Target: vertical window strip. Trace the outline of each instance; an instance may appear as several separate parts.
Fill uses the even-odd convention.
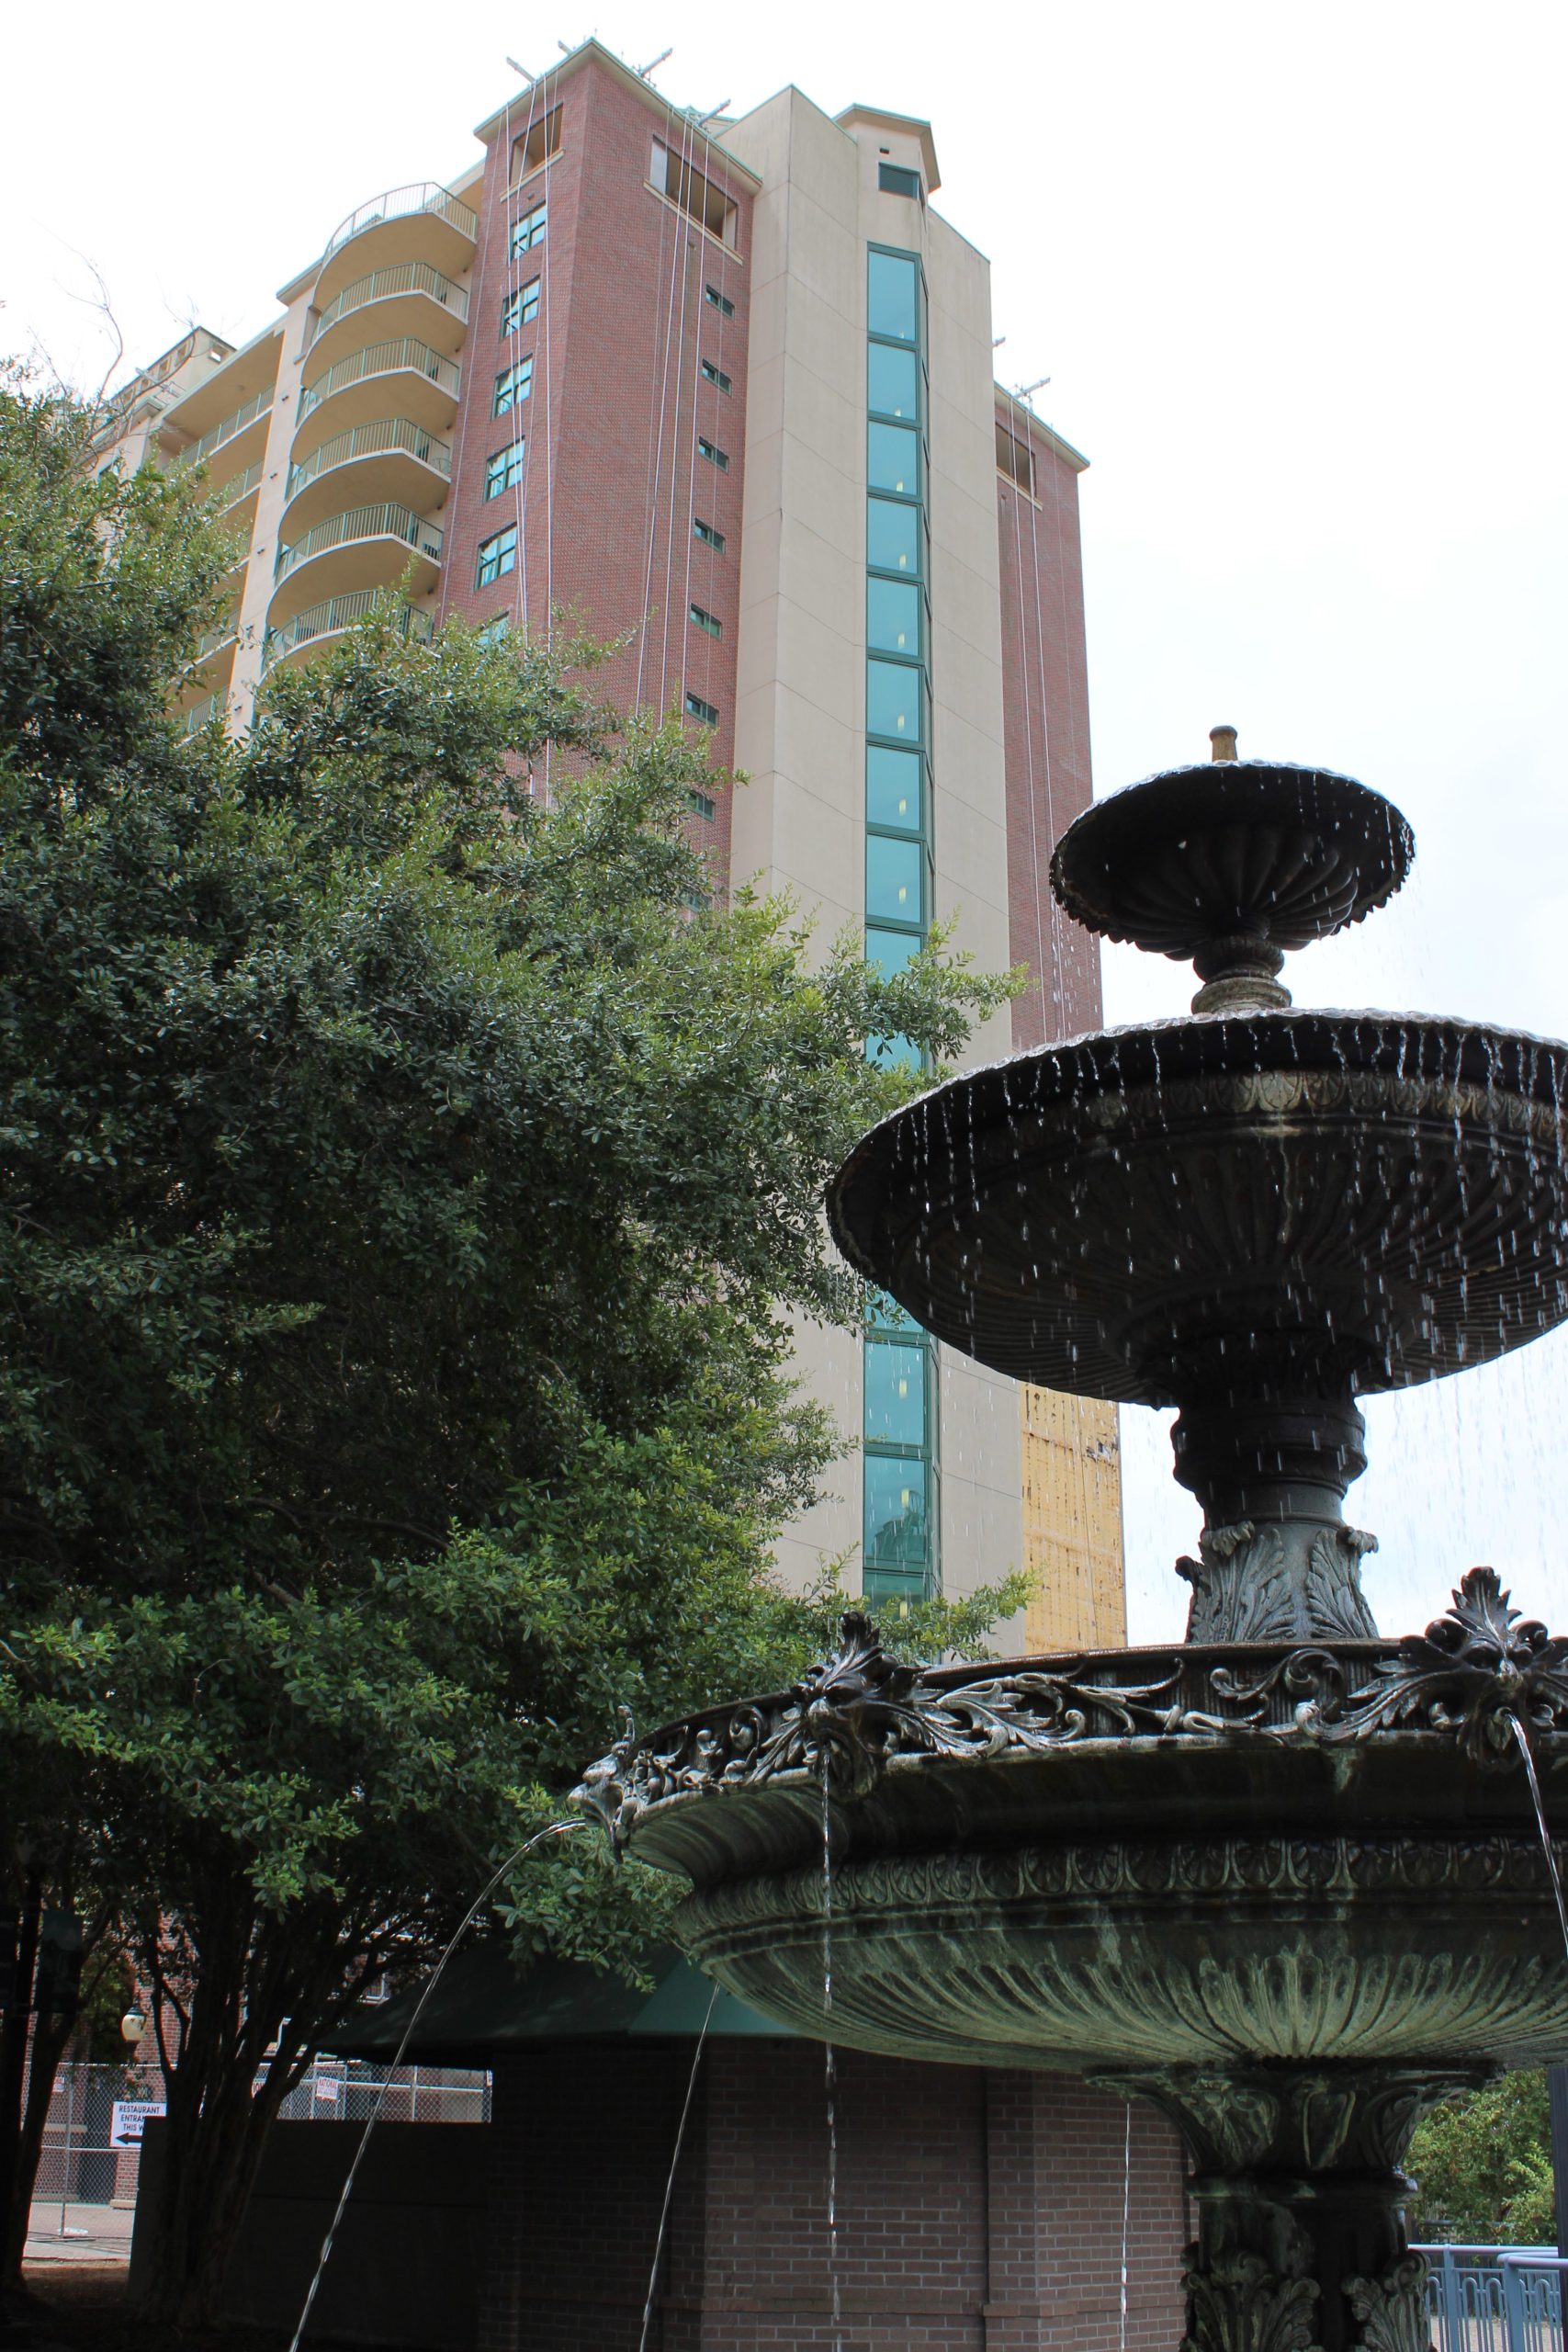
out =
[[[900,970],[929,937],[931,884],[928,637],[923,584],[926,315],[919,256],[874,246],[867,253],[867,594],[864,904],[867,956],[886,974]],[[939,1356],[934,1341],[887,1299],[874,1299],[863,1342],[863,1593],[872,1608],[898,1616],[940,1590]],[[882,1057],[919,1058],[908,1040],[869,1039],[867,1052]],[[897,499],[908,528],[887,504]]]

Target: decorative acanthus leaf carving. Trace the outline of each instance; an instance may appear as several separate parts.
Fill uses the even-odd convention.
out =
[[[1202,1531],[1198,1561],[1185,1555],[1177,1561],[1178,1570],[1194,1588],[1186,1639],[1191,1644],[1254,1642],[1289,1639],[1295,1627],[1291,1593],[1279,1529],[1245,1522]]]
[[[1359,1586],[1359,1560],[1377,1548],[1377,1537],[1361,1531],[1342,1527],[1324,1530],[1314,1537],[1310,1550],[1306,1577],[1306,1595],[1313,1625],[1328,1636],[1357,1640],[1377,1638],[1377,1626]]]
[[[1280,2278],[1256,2255],[1244,2253],[1224,2257],[1205,2268],[1189,2267],[1183,2281],[1188,2299],[1188,2330],[1180,2352],[1321,2352],[1314,2334],[1318,2286],[1310,2278]],[[1196,2262],[1197,2248],[1192,2248],[1189,2259]]]
[[[1458,1742],[1475,1761],[1495,1767],[1518,1761],[1515,1723],[1532,1735],[1568,1735],[1568,1641],[1517,1615],[1490,1567],[1468,1571],[1446,1616],[1382,1654],[1347,1631],[1344,1648],[1325,1643],[1291,1647],[1250,1680],[1193,1646],[1168,1654],[1170,1671],[1153,1679],[1133,1679],[1147,1654],[1106,1653],[1007,1673],[989,1668],[921,1669],[889,1658],[866,1616],[845,1616],[839,1650],[784,1691],[710,1711],[639,1739],[628,1717],[622,1739],[585,1773],[575,1800],[602,1818],[618,1849],[647,1809],[672,1798],[750,1788],[790,1774],[824,1781],[839,1797],[863,1792],[887,1765],[920,1757],[992,1758],[1094,1739],[1357,1742],[1388,1729]],[[1205,1540],[1213,1559],[1188,1565],[1218,1617],[1207,1641],[1262,1641],[1258,1615],[1278,1606],[1266,1544],[1244,1524]],[[1360,1597],[1348,1582],[1341,1585],[1348,1626]],[[1341,1541],[1362,1552],[1371,1542],[1349,1532]]]
[[[1428,2267],[1423,2256],[1411,2253],[1380,2280],[1354,2277],[1344,2280],[1344,2290],[1359,2326],[1357,2341],[1363,2352],[1433,2352],[1427,2301]]]

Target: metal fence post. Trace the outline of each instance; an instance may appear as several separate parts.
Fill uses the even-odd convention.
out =
[[[1518,2265],[1505,2261],[1500,2264],[1508,2352],[1529,2352],[1524,2275]]]

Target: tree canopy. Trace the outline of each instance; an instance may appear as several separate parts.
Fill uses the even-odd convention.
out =
[[[81,415],[14,382],[0,398],[0,1767],[24,1799],[17,1824],[67,1900],[87,1882],[135,1922],[174,2068],[157,2304],[172,2319],[209,2310],[265,2129],[303,2055],[373,1972],[423,1961],[613,1732],[621,1703],[647,1721],[790,1672],[819,1633],[823,1603],[792,1600],[770,1575],[771,1547],[840,1441],[791,1382],[791,1317],[853,1320],[864,1302],[825,1240],[821,1186],[853,1138],[914,1083],[866,1058],[867,1035],[904,1034],[940,1062],[1007,990],[935,948],[885,980],[852,937],[818,944],[788,906],[718,893],[693,834],[693,796],[714,789],[700,743],[676,722],[619,721],[591,700],[581,646],[485,644],[456,627],[418,646],[379,614],[303,672],[273,674],[247,738],[177,731],[167,698],[217,601],[229,550],[197,495],[154,473],[92,476]],[[530,1863],[507,1891],[516,1932],[542,1947],[626,1959],[660,1898],[577,1839]],[[927,1613],[919,1638],[970,1639],[1004,1597],[985,1594],[965,1611]]]

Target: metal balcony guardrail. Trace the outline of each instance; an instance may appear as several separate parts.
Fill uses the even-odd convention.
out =
[[[226,706],[226,695],[220,692],[214,692],[184,714],[180,723],[183,736],[188,738],[195,736],[214,719],[222,716]]]
[[[1562,2342],[1562,2276],[1568,2266],[1552,2249],[1463,2244],[1427,2244],[1412,2248],[1429,2263],[1427,2309],[1438,2352],[1561,2352]]]
[[[335,229],[323,249],[322,261],[359,232],[382,221],[425,213],[435,213],[471,241],[477,240],[478,216],[439,183],[419,183],[387,191],[358,207]]]
[[[174,460],[175,469],[183,469],[198,465],[243,430],[257,418],[270,411],[274,397],[273,388],[268,387],[210,429],[188,447],[177,454]]]
[[[450,479],[453,455],[449,445],[408,419],[397,418],[364,423],[323,444],[303,460],[290,467],[285,496],[290,500],[312,480],[338,466],[362,457],[401,450],[444,477]]]
[[[466,323],[468,314],[468,298],[466,289],[426,263],[413,262],[391,266],[367,275],[343,289],[324,309],[315,323],[312,342],[343,318],[368,303],[409,292],[423,292]]]
[[[217,511],[220,517],[254,490],[260,482],[265,468],[265,461],[257,458],[239,475],[222,483],[215,494],[221,502]]]
[[[275,567],[275,580],[281,582],[300,563],[316,555],[345,544],[379,537],[394,537],[439,563],[444,533],[399,503],[383,502],[346,510],[327,518],[305,532],[299,539],[278,550]]]
[[[300,392],[298,415],[301,423],[325,399],[348,385],[376,374],[411,368],[442,386],[456,401],[460,388],[461,371],[458,366],[416,339],[404,337],[368,345],[343,358]]]
[[[268,630],[264,641],[262,665],[264,672],[284,655],[312,639],[349,628],[370,612],[383,590],[355,590],[333,597],[297,615],[277,628]],[[401,634],[423,643],[433,635],[434,624],[431,614],[403,605],[399,623]]]

